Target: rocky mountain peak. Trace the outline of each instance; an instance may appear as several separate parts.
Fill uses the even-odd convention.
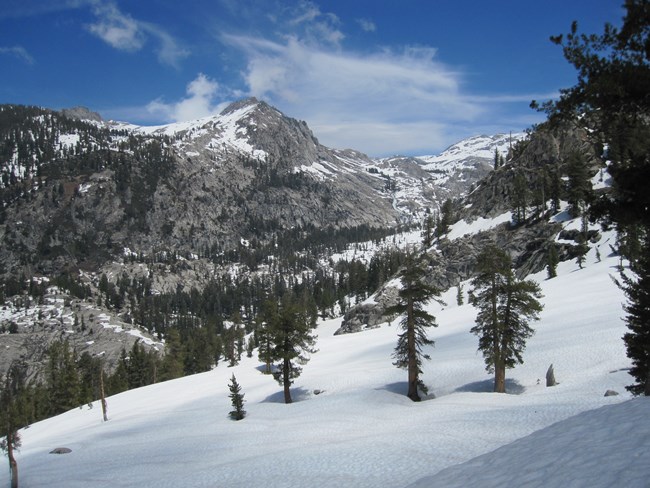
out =
[[[70,108],[65,108],[60,111],[65,116],[72,119],[85,121],[102,122],[103,119],[99,113],[90,110],[89,108],[81,106],[78,106]]]

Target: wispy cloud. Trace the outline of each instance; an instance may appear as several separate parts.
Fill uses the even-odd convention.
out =
[[[204,117],[218,113],[224,108],[227,102],[217,102],[221,94],[220,84],[200,72],[197,77],[191,82],[187,86],[186,92],[187,96],[177,102],[168,103],[161,99],[154,100],[147,105],[147,111],[153,114],[157,114],[166,120],[172,122],[190,120]]]
[[[154,38],[158,44],[156,51],[160,62],[177,68],[179,61],[189,55],[189,51],[180,47],[176,40],[167,32],[157,25],[147,22],[137,20],[128,14],[124,13],[113,3],[98,3],[94,5],[93,12],[97,18],[96,22],[88,25],[87,29],[92,33],[111,46],[117,49],[129,52],[135,52],[141,50],[149,37]]]
[[[24,47],[20,46],[13,46],[9,47],[0,47],[0,54],[4,54],[13,56],[19,59],[25,63],[30,65],[34,64],[34,59]]]
[[[357,21],[363,31],[368,32],[374,32],[377,30],[376,25],[374,22],[368,19],[358,19]]]
[[[323,43],[338,47],[345,37],[343,33],[340,29],[340,19],[333,13],[322,12],[316,4],[310,1],[301,1],[288,12],[288,18],[287,25],[291,27],[295,32],[301,32],[303,39],[316,44]]]
[[[413,148],[413,142],[419,140],[421,147],[429,147],[442,141],[444,124],[472,121],[484,112],[482,105],[468,100],[462,92],[463,74],[436,60],[436,49],[426,46],[412,46],[394,50],[383,49],[371,54],[362,54],[313,44],[295,36],[277,41],[241,35],[223,35],[223,41],[243,53],[248,61],[243,75],[250,94],[266,99],[290,114],[307,120],[324,143],[340,147],[358,141],[367,141],[367,146],[359,148],[375,154]]]

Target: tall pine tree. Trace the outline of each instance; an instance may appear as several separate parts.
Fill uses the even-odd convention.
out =
[[[419,390],[425,394],[428,392],[426,386],[420,378],[423,359],[429,360],[430,356],[423,352],[423,348],[435,344],[427,336],[426,331],[427,327],[436,326],[435,317],[426,311],[423,307],[432,299],[440,300],[438,290],[424,282],[426,274],[425,261],[410,253],[401,274],[402,287],[399,292],[399,302],[385,311],[389,314],[396,314],[404,316],[400,322],[401,332],[398,337],[398,342],[393,355],[395,359],[394,365],[408,371],[408,389],[407,396],[414,401],[420,401]]]
[[[650,394],[650,360],[648,352],[650,348],[650,304],[647,291],[649,270],[647,261],[650,231],[650,193],[647,188],[650,177],[650,53],[650,3],[646,0],[625,0],[624,7],[626,12],[620,29],[607,23],[602,34],[585,35],[579,32],[577,22],[573,23],[569,34],[555,36],[550,39],[562,48],[565,57],[578,71],[578,81],[573,87],[562,90],[560,98],[543,106],[549,114],[551,122],[580,119],[580,124],[590,123],[595,142],[607,145],[608,171],[612,179],[611,191],[602,195],[592,211],[621,230],[637,225],[641,230],[641,245],[645,252],[638,260],[632,260],[632,268],[638,277],[625,280],[625,290],[628,300],[626,307],[629,332],[626,336],[627,355],[633,362],[633,375],[637,383],[629,387],[633,392]]]
[[[26,365],[18,363],[13,363],[10,367],[4,379],[0,385],[0,449],[6,452],[8,458],[11,482],[11,488],[18,488],[18,467],[14,452],[17,449],[21,446],[21,438],[18,430],[25,424],[25,415],[26,405],[22,405],[25,395],[25,387]]]
[[[478,259],[478,274],[473,280],[474,305],[478,308],[476,324],[470,331],[479,337],[479,349],[483,354],[487,370],[494,373],[494,392],[505,393],[505,373],[507,368],[512,368],[518,363],[523,363],[522,355],[527,339],[533,335],[534,331],[527,323],[531,320],[536,320],[543,307],[539,301],[541,294],[539,287],[534,281],[518,281],[511,268],[510,258],[501,248],[491,245],[482,252]]]
[[[272,347],[270,353],[270,358],[277,363],[274,373],[274,377],[283,388],[284,398],[285,403],[292,403],[290,387],[293,382],[302,372],[302,368],[309,360],[309,355],[315,352],[314,346],[316,338],[310,326],[311,318],[307,311],[301,308],[292,294],[286,293],[278,310],[278,316],[270,331]]]

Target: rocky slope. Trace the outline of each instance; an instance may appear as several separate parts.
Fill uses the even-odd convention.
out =
[[[478,255],[488,242],[508,251],[519,278],[541,270],[546,266],[549,247],[554,243],[561,260],[576,258],[580,232],[571,233],[563,232],[562,222],[569,217],[564,214],[553,215],[549,200],[549,173],[554,172],[559,179],[568,172],[567,162],[574,154],[580,154],[589,176],[596,177],[602,166],[599,150],[590,140],[587,129],[574,127],[550,130],[543,125],[528,138],[519,140],[510,152],[506,163],[496,170],[491,170],[461,202],[454,217],[456,224],[427,251],[430,283],[443,291],[473,277]],[[396,303],[399,282],[395,280],[383,286],[371,299],[348,310],[338,333],[358,332],[375,326],[387,320],[384,309]],[[513,210],[518,203],[515,179],[523,177],[527,191],[526,204],[527,216],[524,221],[514,221]],[[590,239],[598,239],[597,231],[589,231]],[[462,228],[474,228],[472,232],[464,233]],[[561,197],[567,195],[564,182]]]
[[[304,122],[289,118],[264,102],[247,98],[228,107],[221,114],[190,122],[150,127],[103,121],[99,115],[81,107],[60,112],[31,107],[0,105],[0,242],[0,275],[4,283],[1,299],[6,302],[0,326],[23,335],[0,334],[0,346],[5,348],[0,370],[18,356],[41,358],[43,345],[63,336],[71,340],[79,352],[107,355],[110,366],[123,346],[127,350],[136,339],[162,351],[163,344],[133,331],[146,320],[151,331],[157,331],[152,309],[141,306],[149,297],[166,296],[168,301],[181,301],[180,292],[193,297],[209,286],[213,291],[204,300],[225,301],[226,286],[246,294],[250,282],[276,281],[281,273],[286,283],[310,279],[320,291],[320,282],[352,279],[329,258],[334,241],[338,247],[370,234],[372,229],[394,229],[399,224],[420,224],[426,215],[439,209],[442,201],[466,196],[487,173],[486,183],[477,186],[456,218],[491,215],[508,207],[507,191],[512,164],[492,172],[495,149],[504,154],[512,142],[523,136],[479,136],[452,146],[439,157],[373,159],[354,150],[336,150],[321,146]],[[442,240],[431,257],[440,286],[447,287],[470,275],[481,236],[462,241]],[[552,232],[535,227],[516,242],[504,227],[504,241],[508,241],[523,269],[539,268],[541,244],[530,250],[531,242],[541,242]],[[51,287],[31,296],[33,280],[51,280]],[[90,317],[110,317],[111,327],[90,327]],[[322,255],[309,262],[304,246],[317,247]],[[180,312],[176,308],[159,318],[168,326]],[[26,296],[30,304],[22,316],[19,311]],[[504,196],[494,201],[492,193]]]

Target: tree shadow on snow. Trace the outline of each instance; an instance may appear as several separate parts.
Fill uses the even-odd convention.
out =
[[[303,388],[291,388],[290,390],[292,402],[298,402],[306,400],[311,397],[311,392]],[[262,403],[285,403],[283,390],[279,390],[279,391],[269,396],[262,401]]]
[[[406,396],[408,392],[408,382],[404,381],[392,383],[379,388],[376,388],[376,390],[381,390],[386,391],[402,396]],[[430,392],[428,395],[424,395],[421,391],[420,393],[421,401],[431,400],[436,398],[434,394]]]
[[[494,391],[494,379],[488,379],[486,380],[469,383],[460,387],[454,391],[458,392],[490,393]],[[509,394],[519,395],[525,392],[526,388],[516,380],[506,378],[505,382],[506,386],[506,393]]]

